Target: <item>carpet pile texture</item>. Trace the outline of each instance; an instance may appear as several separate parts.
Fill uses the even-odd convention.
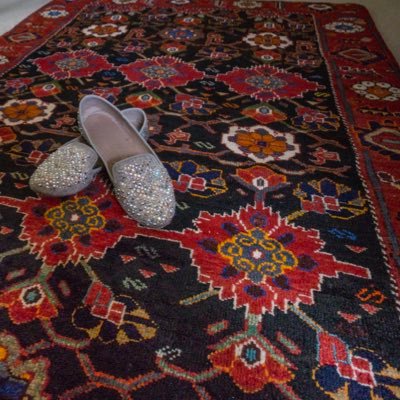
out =
[[[0,390],[0,400],[92,399],[223,400],[259,399],[296,400],[400,400],[399,292],[400,70],[363,6],[347,4],[291,3],[250,0],[114,0],[110,1],[54,0],[0,38]],[[150,142],[173,178],[178,210],[172,224],[161,230],[147,228],[126,217],[115,198],[106,172],[101,173],[87,189],[69,198],[43,198],[30,190],[27,181],[37,165],[59,146],[79,135],[76,118],[78,103],[85,94],[98,94],[121,108],[142,107],[150,118]]]

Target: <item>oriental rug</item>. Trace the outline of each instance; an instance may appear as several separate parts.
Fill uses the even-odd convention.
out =
[[[0,400],[76,399],[239,400],[243,399],[340,400],[400,400],[399,292],[400,88],[399,67],[382,40],[365,8],[351,4],[291,3],[254,0],[114,0],[110,1],[54,0],[0,38],[0,146]],[[87,94],[101,95],[122,109],[141,106],[150,117],[150,142],[172,177],[177,199],[177,215],[167,229],[148,229],[127,218],[114,197],[108,176],[102,172],[86,190],[67,198],[43,198],[32,192],[26,183],[38,164],[59,146],[79,134],[75,115],[80,99]]]

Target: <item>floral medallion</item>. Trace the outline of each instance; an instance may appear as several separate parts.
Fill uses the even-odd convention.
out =
[[[153,90],[163,87],[172,87],[185,85],[190,81],[201,79],[204,74],[196,69],[192,64],[186,63],[177,58],[169,56],[163,56],[138,61],[118,67],[118,70],[122,72],[129,81],[139,83],[147,89]]]
[[[51,76],[56,79],[60,79],[77,78],[89,76],[99,71],[111,69],[113,66],[109,63],[105,57],[97,54],[91,50],[77,50],[75,51],[55,53],[51,55],[33,60],[33,62],[38,68],[42,72]]]
[[[261,125],[257,125],[250,127],[244,127],[232,126],[228,133],[224,134],[222,138],[222,143],[235,153],[248,157],[257,162],[264,163],[271,161],[288,160],[300,152],[300,146],[294,142],[294,136],[290,133],[281,133]]]
[[[44,17],[44,18],[55,19],[67,16],[69,13],[65,9],[59,8],[55,8],[53,9],[48,9],[40,13],[40,15]]]
[[[54,104],[44,102],[38,99],[29,99],[27,100],[10,100],[0,107],[0,117],[5,124],[13,126],[24,124],[33,124],[50,118],[55,108]]]
[[[314,91],[318,89],[319,85],[303,78],[298,73],[289,73],[281,69],[267,65],[248,68],[237,68],[225,74],[220,74],[216,76],[217,81],[222,81],[232,90],[238,93],[248,95],[262,101],[268,101],[277,99],[302,97],[303,93],[309,91]]]
[[[92,25],[82,30],[83,33],[88,36],[92,36],[101,38],[108,37],[115,37],[127,32],[127,26],[123,25],[118,25],[111,23],[104,23],[106,24],[98,25]]]
[[[16,208],[18,212],[24,215],[21,225],[22,229],[19,238],[28,241],[31,247],[31,252],[38,255],[47,265],[54,266],[60,264],[64,264],[70,261],[75,264],[82,259],[101,258],[107,249],[114,246],[122,236],[135,236],[136,222],[128,218],[123,218],[124,213],[114,197],[110,194],[109,190],[101,180],[97,178],[87,189],[68,199],[56,198],[36,198],[28,197],[23,200],[14,199],[4,196],[0,196],[0,204]]]
[[[384,82],[363,81],[353,85],[352,88],[356,93],[364,97],[369,100],[375,100],[393,102],[400,100],[400,88],[393,86],[390,83]]]
[[[258,46],[263,49],[267,50],[271,50],[279,48],[285,48],[290,46],[294,43],[286,36],[282,35],[277,35],[273,33],[269,32],[265,32],[261,33],[254,34],[252,33],[247,35],[243,40],[252,46]]]
[[[197,230],[185,229],[182,239],[182,246],[191,250],[194,264],[198,269],[198,280],[219,291],[220,300],[233,300],[235,308],[246,307],[247,312],[253,314],[274,313],[275,308],[286,312],[290,304],[314,304],[314,292],[321,290],[321,285],[326,278],[339,278],[339,273],[349,274],[355,277],[366,279],[370,277],[369,270],[364,267],[338,260],[331,254],[324,251],[325,243],[321,240],[318,230],[308,229],[288,223],[286,219],[259,203],[254,206],[248,206],[230,214],[217,215],[202,211],[194,223]]]
[[[347,34],[358,33],[364,31],[365,28],[361,25],[348,21],[334,21],[334,22],[324,25],[325,29],[339,33],[343,33]]]

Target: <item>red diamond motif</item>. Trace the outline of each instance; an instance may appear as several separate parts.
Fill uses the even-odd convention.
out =
[[[380,310],[382,310],[378,307],[374,306],[370,304],[362,304],[361,307],[371,315],[377,314],[376,313]]]
[[[124,264],[126,264],[136,259],[136,257],[135,256],[127,255],[120,255],[120,257]]]
[[[161,266],[165,272],[170,273],[176,272],[176,271],[180,269],[171,265],[165,264],[161,264]]]
[[[9,227],[1,226],[0,229],[0,234],[6,235],[7,234],[13,232],[13,229],[7,228]]]
[[[338,312],[338,313],[341,317],[347,321],[347,322],[352,323],[356,321],[361,318],[361,316],[357,314],[352,314],[346,313],[339,311]]]
[[[156,273],[148,270],[143,269],[139,269],[139,271],[143,277],[145,277],[147,279],[152,277],[157,274]]]

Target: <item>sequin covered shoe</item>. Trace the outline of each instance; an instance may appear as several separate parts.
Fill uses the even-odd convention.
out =
[[[112,104],[100,97],[92,95],[88,95],[81,100],[79,115],[82,134],[103,161],[114,187],[116,196],[121,205],[128,215],[143,225],[158,228],[163,227],[172,221],[175,211],[175,198],[172,183],[167,171],[155,153],[131,123]]]
[[[102,168],[98,162],[98,156],[94,150],[84,142],[81,136],[68,142],[62,146],[53,153],[41,164],[38,167],[31,177],[29,183],[32,190],[45,196],[60,197],[72,195],[82,190],[88,186],[95,176]],[[146,141],[149,135],[146,115],[142,109],[133,108],[122,111],[123,114],[128,120],[139,132],[139,133]]]

